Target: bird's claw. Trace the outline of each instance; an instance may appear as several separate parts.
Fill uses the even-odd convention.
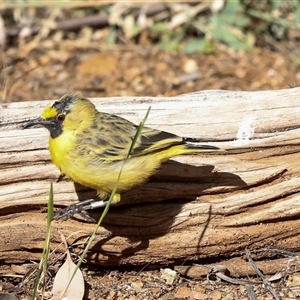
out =
[[[91,217],[84,213],[82,212],[88,209],[91,209],[91,203],[96,200],[92,199],[88,199],[75,204],[70,205],[54,213],[52,220],[57,220],[61,219],[65,220],[72,217],[76,214],[80,214],[83,219],[88,222],[95,222],[95,220]]]
[[[107,202],[102,200],[98,201],[94,199],[87,199],[74,204],[68,206],[54,213],[52,220],[57,220],[61,219],[65,220],[72,217],[76,214],[80,214],[80,215],[86,222],[90,222],[94,223],[95,221],[94,219],[87,214],[82,212],[85,211],[100,208],[106,206]],[[112,200],[112,204],[114,204],[113,202]]]

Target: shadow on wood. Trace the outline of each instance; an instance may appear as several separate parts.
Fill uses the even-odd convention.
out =
[[[104,111],[117,114],[138,124],[151,104],[152,109],[146,125],[180,135],[213,140],[214,145],[226,149],[226,153],[181,156],[164,164],[158,173],[147,183],[122,195],[123,199],[120,206],[111,208],[89,253],[89,263],[105,264],[113,266],[128,265],[167,264],[178,262],[189,262],[241,256],[245,248],[256,249],[270,246],[294,251],[299,250],[300,224],[300,164],[300,137],[299,98],[300,88],[285,90],[256,92],[205,91],[171,98],[156,97],[110,98],[93,99],[94,103]],[[0,256],[1,262],[24,261],[40,258],[46,227],[46,214],[44,210],[47,204],[50,182],[58,179],[59,173],[50,161],[47,147],[48,133],[42,129],[19,130],[21,125],[40,114],[46,102],[40,101],[3,104],[0,119]],[[94,228],[94,224],[86,224],[73,219],[65,222],[52,222],[51,246],[59,251],[65,251],[60,245],[60,231],[64,233],[75,252],[80,253],[86,240]],[[81,199],[93,198],[94,192],[85,188],[78,188],[76,193],[73,182],[65,179],[58,183],[54,183],[55,207],[70,205]],[[254,134],[250,140],[236,140],[237,132],[244,120],[250,121]]]

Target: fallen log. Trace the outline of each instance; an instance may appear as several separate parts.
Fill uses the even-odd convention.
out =
[[[122,201],[120,207],[111,207],[90,250],[88,258],[89,262],[109,266],[125,265],[170,264],[205,261],[211,259],[239,257],[246,247],[253,250],[265,247],[279,248],[294,251],[299,250],[300,226],[300,163],[300,147],[299,88],[284,90],[251,92],[217,91],[204,91],[170,98],[158,97],[98,98],[93,100],[99,110],[119,115],[139,124],[150,105],[151,111],[146,125],[180,135],[200,138],[226,150],[219,153],[176,157],[163,165],[157,174],[146,183],[122,195]],[[20,129],[27,121],[40,115],[43,108],[49,101],[32,101],[16,103],[1,104],[0,125],[0,259],[1,263],[18,262],[39,259],[44,242],[46,226],[46,207],[49,195],[50,182],[54,182],[54,195],[55,207],[62,207],[95,196],[94,191],[78,185],[65,178],[58,182],[59,171],[50,162],[48,150],[48,132],[44,128]],[[51,247],[63,251],[59,231],[64,233],[75,252],[81,252],[87,236],[91,234],[95,225],[84,223],[79,220],[52,221]],[[91,212],[96,219],[101,212]]]

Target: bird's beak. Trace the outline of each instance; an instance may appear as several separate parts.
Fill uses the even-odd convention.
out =
[[[48,124],[49,122],[50,124],[50,121],[42,119],[41,117],[38,118],[30,121],[30,122],[23,126],[23,130],[24,129],[31,127],[35,125],[42,125],[44,126]]]

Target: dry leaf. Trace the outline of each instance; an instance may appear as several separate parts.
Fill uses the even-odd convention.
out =
[[[76,267],[71,258],[69,251],[67,250],[67,255],[65,263],[61,267],[58,271],[55,277],[52,290],[52,296],[51,300],[65,299],[72,300],[82,300],[84,293],[84,281],[83,276],[80,270],[78,269],[75,274],[69,286],[66,290],[62,296],[62,294],[69,282],[75,271]],[[67,248],[67,243],[64,236],[61,233],[61,237]]]

